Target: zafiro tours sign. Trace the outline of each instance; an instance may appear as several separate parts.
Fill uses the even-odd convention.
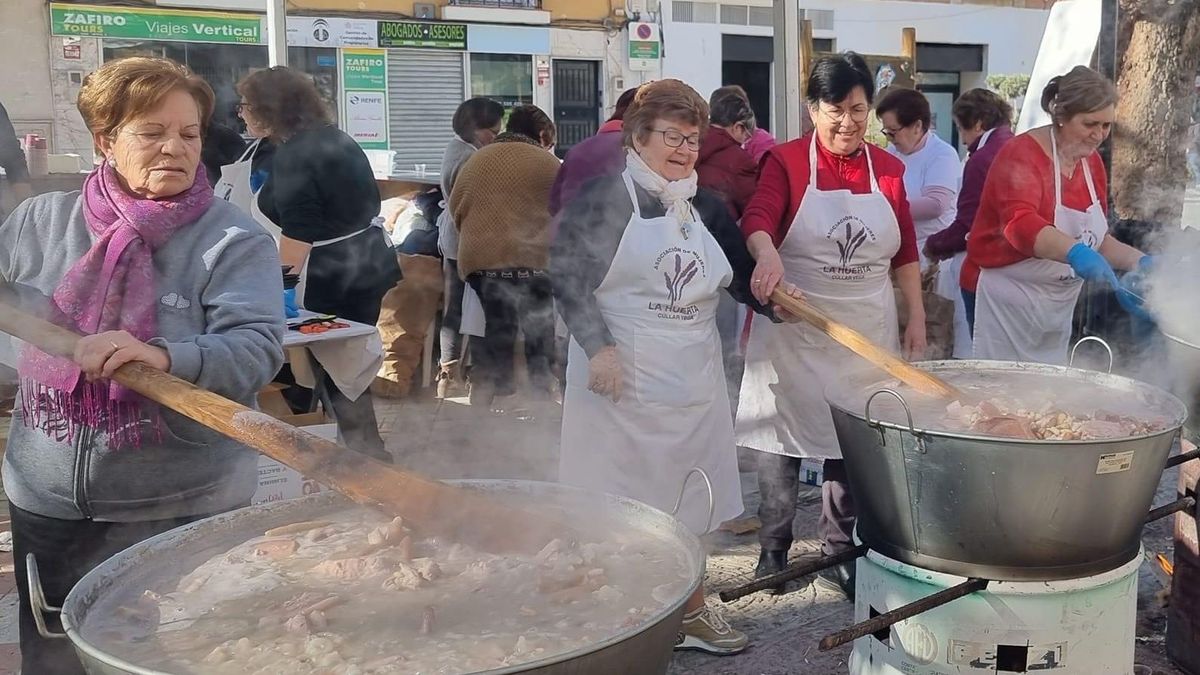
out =
[[[212,43],[264,44],[262,18],[256,15],[227,13],[95,6],[68,4],[51,4],[51,31],[54,36],[74,37],[117,38]]]
[[[343,112],[343,129],[364,149],[388,150],[389,146],[389,126],[387,82],[387,51],[380,49],[356,49],[342,49],[340,53],[343,90],[342,104]]]

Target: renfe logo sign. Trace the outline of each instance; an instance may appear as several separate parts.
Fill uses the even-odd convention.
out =
[[[263,44],[262,18],[254,15],[78,5],[51,4],[51,30],[53,35],[60,36],[144,39],[216,43]]]

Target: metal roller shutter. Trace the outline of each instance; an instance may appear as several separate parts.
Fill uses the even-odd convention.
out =
[[[388,49],[389,131],[391,148],[395,153],[394,171],[407,173],[413,171],[415,165],[424,164],[428,172],[440,173],[441,158],[446,146],[453,136],[452,123],[453,114],[464,98],[464,72],[462,52],[412,49]]]

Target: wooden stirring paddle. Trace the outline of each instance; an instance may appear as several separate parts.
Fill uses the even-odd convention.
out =
[[[471,489],[452,486],[387,464],[345,448],[142,363],[134,362],[122,366],[112,377],[116,382],[159,404],[242,443],[336,490],[355,502],[401,518],[422,534],[443,536],[495,553],[534,553],[556,537],[574,538],[578,533],[562,521]],[[72,359],[79,335],[15,307],[29,304],[9,288],[0,288],[0,329],[55,356]]]
[[[790,296],[777,287],[770,296],[771,302],[780,306],[810,324],[853,352],[920,392],[931,396],[953,400],[963,400],[962,392],[933,374],[915,367],[872,341],[859,332],[837,321],[804,300]]]

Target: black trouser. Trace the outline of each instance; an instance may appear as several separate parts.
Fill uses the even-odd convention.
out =
[[[16,583],[19,600],[19,637],[23,672],[32,675],[83,675],[84,671],[69,640],[44,638],[38,633],[33,617],[28,590],[25,556],[31,552],[35,555],[46,600],[49,605],[61,607],[69,591],[88,572],[113,555],[150,537],[208,516],[202,515],[164,520],[125,523],[101,522],[90,520],[63,520],[41,516],[21,509],[9,503]],[[56,617],[46,617],[50,631],[61,632],[63,628]]]
[[[760,545],[764,550],[787,551],[793,542],[793,525],[800,482],[800,458],[759,452],[757,469],[761,498],[759,515],[762,525],[759,534]],[[822,543],[822,550],[827,556],[853,547],[852,535],[855,522],[855,511],[843,461],[826,459],[823,464],[822,509],[817,524],[817,534]]]
[[[390,463],[395,459],[386,451],[384,442],[380,435],[371,393],[368,388],[358,398],[352,401],[341,392],[332,379],[330,375],[322,370],[322,379],[315,391],[327,410],[332,410],[338,430],[339,441],[348,448]]]
[[[486,332],[477,350],[473,349],[473,382],[491,383],[499,396],[513,392],[514,348],[518,329],[523,333],[527,368],[532,386],[538,391],[548,391],[553,375],[551,363],[554,350],[554,321],[552,291],[548,275],[540,271],[520,270],[490,270],[469,275],[468,282],[479,296],[486,322]]]
[[[440,363],[444,365],[457,361],[461,361],[463,357],[463,337],[461,333],[462,308],[465,283],[459,276],[457,261],[449,258],[443,258],[444,298],[443,315],[439,334],[440,350]]]
[[[975,322],[976,300],[977,296],[975,292],[968,291],[964,289],[961,292],[964,302],[964,309],[970,332],[973,336]]]

